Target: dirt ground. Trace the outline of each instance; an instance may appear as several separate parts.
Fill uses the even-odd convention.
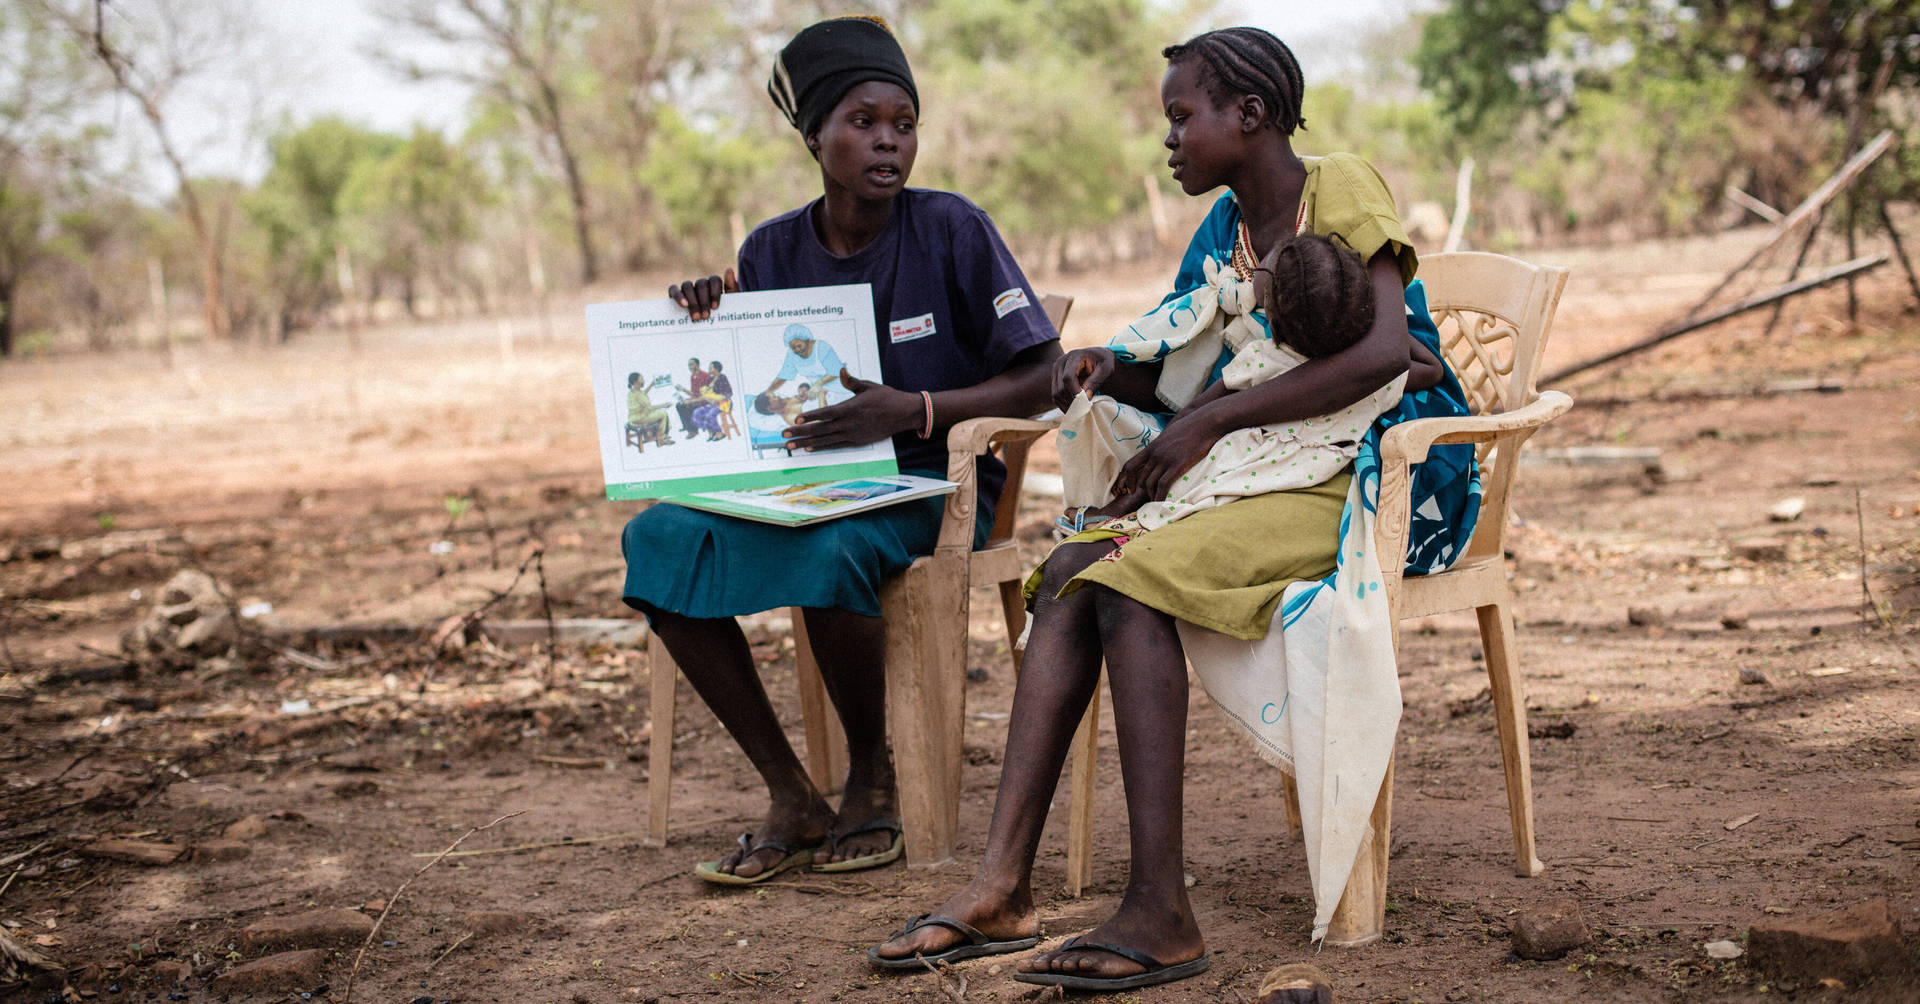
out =
[[[759,784],[699,701],[684,695],[672,724],[647,721],[645,655],[638,644],[542,643],[538,632],[432,647],[426,629],[484,608],[485,621],[621,617],[618,530],[634,506],[602,497],[576,303],[554,305],[553,327],[476,321],[368,331],[358,353],[338,334],[305,335],[288,347],[34,359],[1,366],[0,512],[0,916],[11,936],[69,967],[0,995],[17,1001],[249,999],[212,978],[259,953],[239,933],[256,922],[326,907],[386,914],[362,959],[355,934],[298,985],[253,998],[375,1001],[1036,1000],[992,961],[963,963],[966,984],[870,973],[861,953],[962,882],[984,839],[1013,681],[993,601],[976,594],[960,863],[936,870],[901,867],[840,877],[795,872],[746,891],[710,888],[688,873],[760,817]],[[1331,974],[1340,1001],[1920,1000],[1920,988],[1894,977],[1841,987],[1768,976],[1703,949],[1762,923],[1884,898],[1908,933],[1920,927],[1920,397],[1920,313],[1896,267],[1862,281],[1860,324],[1850,327],[1838,288],[1793,302],[1770,335],[1764,310],[1569,382],[1577,408],[1532,441],[1511,531],[1543,875],[1515,877],[1498,752],[1476,632],[1469,614],[1406,624],[1387,937],[1373,946],[1312,952],[1307,869],[1281,809],[1279,781],[1196,688],[1191,699],[1187,846],[1195,906],[1214,957],[1206,975],[1118,1000],[1245,1001],[1270,966],[1309,959]],[[1576,269],[1554,333],[1548,370],[1631,341],[1684,310],[1759,239],[1747,231],[1714,239],[1527,255]],[[171,670],[127,671],[119,641],[181,568],[210,572],[240,607],[272,604],[261,624],[321,628],[389,622],[407,629],[369,642],[299,636]],[[1065,812],[1050,818],[1035,877],[1050,938],[1085,930],[1112,909],[1125,880],[1126,824],[1108,714],[1103,736],[1095,883],[1083,899],[1063,895]],[[1040,283],[1078,296],[1068,341],[1090,343],[1136,311],[1171,266],[1163,262]],[[1559,897],[1579,901],[1594,939],[1558,962],[1509,955],[1513,914]],[[85,853],[102,836],[202,846],[251,815],[243,858],[141,866]],[[672,842],[645,847],[648,736],[671,727],[676,737]],[[790,642],[782,617],[749,625],[776,707],[799,734]],[[1569,446],[1657,449],[1658,461],[1556,463]],[[1030,495],[1023,537],[1037,559],[1054,502]],[[593,300],[656,295],[650,279],[593,290]],[[1826,381],[1832,392],[1767,392],[1794,379]],[[1772,522],[1769,509],[1802,498],[1797,520]]]

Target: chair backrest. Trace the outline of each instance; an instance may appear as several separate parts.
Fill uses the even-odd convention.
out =
[[[1567,279],[1567,268],[1533,264],[1496,253],[1458,252],[1422,256],[1418,271],[1427,289],[1428,309],[1439,331],[1443,353],[1458,376],[1474,414],[1496,413],[1519,407],[1533,399],[1551,319]],[[1479,458],[1483,464],[1491,443],[1479,446]]]
[[[1029,450],[1032,440],[1023,438],[1006,444],[1000,450],[1001,458],[1007,470],[1005,485],[996,505],[993,525],[986,546],[990,547],[1011,540],[1019,506],[1019,497]],[[1057,294],[1043,294],[1040,305],[1057,332],[1063,331],[1065,321],[1073,303],[1073,297]]]
[[[1564,267],[1537,265],[1502,255],[1472,251],[1422,256],[1419,273],[1427,288],[1429,312],[1438,328],[1443,352],[1462,384],[1473,413],[1482,415],[1515,409],[1533,401],[1551,321],[1569,273]],[[1492,441],[1476,445],[1476,458],[1481,468],[1483,492],[1478,523],[1463,560],[1498,555],[1502,550],[1512,483],[1518,467],[1517,449],[1497,452]]]

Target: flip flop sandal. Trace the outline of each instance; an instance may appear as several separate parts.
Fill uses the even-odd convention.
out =
[[[904,844],[903,829],[899,818],[887,817],[870,821],[845,833],[829,832],[825,846],[830,852],[836,849],[839,841],[866,833],[884,830],[893,832],[893,839],[889,847],[884,850],[838,862],[818,863],[811,867],[818,872],[850,872],[880,867],[898,860],[902,856]]]
[[[1142,972],[1123,976],[1101,977],[1049,972],[1016,972],[1012,974],[1015,980],[1032,984],[1059,986],[1066,989],[1106,992],[1157,985],[1191,977],[1206,971],[1211,963],[1207,954],[1185,962],[1168,965],[1134,949],[1114,944],[1084,941],[1082,936],[1076,936],[1063,944],[1059,951],[1079,949],[1106,952],[1139,964],[1146,969]]]
[[[742,861],[765,849],[774,849],[783,855],[779,861],[753,876],[741,876],[720,871],[718,861],[699,862],[693,872],[696,877],[713,884],[741,886],[761,883],[784,871],[808,862],[819,845],[796,849],[785,841],[769,840],[753,843],[750,833],[741,833],[737,839],[742,851]]]
[[[974,958],[1018,952],[1039,944],[1038,936],[1012,939],[995,940],[964,922],[948,917],[923,914],[912,919],[895,937],[899,937],[925,927],[942,927],[953,931],[966,940],[941,952],[894,958],[880,956],[878,946],[869,947],[867,954],[871,964],[877,968],[889,970],[925,969],[925,964],[949,963]]]

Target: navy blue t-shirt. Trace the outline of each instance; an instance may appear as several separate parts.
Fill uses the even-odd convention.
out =
[[[870,282],[885,385],[915,393],[973,386],[1003,371],[1018,352],[1058,338],[1035,294],[985,212],[962,195],[941,191],[906,187],[895,200],[893,216],[885,229],[868,247],[842,258],[823,247],[810,219],[816,202],[759,224],[739,250],[738,277],[742,290],[754,291]],[[901,468],[948,469],[944,437],[924,440],[911,431],[893,437],[897,460]],[[996,498],[1005,478],[1004,466],[990,456],[979,463],[979,495],[990,504]]]

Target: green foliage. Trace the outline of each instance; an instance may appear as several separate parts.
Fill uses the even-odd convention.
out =
[[[60,272],[56,217],[64,208],[87,198],[85,180],[101,137],[99,130],[73,122],[74,110],[100,92],[100,82],[87,56],[68,33],[60,31],[42,8],[29,4],[0,4],[0,357],[14,353],[16,331],[52,319],[22,308],[28,282]]]
[[[1541,75],[1527,73],[1546,57],[1554,19],[1567,5],[1566,0],[1455,0],[1428,20],[1413,57],[1422,87],[1437,96],[1443,116],[1462,132],[1476,133],[1496,120],[1509,121],[1520,112],[1545,101],[1537,85]]]
[[[1505,150],[1496,178],[1534,196],[1532,230],[1624,225],[1634,232],[1688,232],[1708,225],[1729,182],[1782,206],[1798,200],[1844,155],[1849,121],[1858,135],[1898,119],[1920,89],[1920,10],[1908,0],[1781,0],[1733,4],[1716,0],[1454,0],[1426,21],[1415,55],[1421,78],[1465,150]],[[1875,185],[1889,193],[1920,194],[1920,169],[1891,159]],[[1866,108],[1878,83],[1893,97]]]
[[[647,157],[638,177],[665,212],[664,238],[679,248],[682,259],[696,262],[731,259],[730,218],[736,212],[749,222],[791,206],[784,201],[770,204],[764,195],[781,187],[782,176],[817,177],[817,169],[799,153],[801,145],[791,133],[772,135],[741,130],[726,120],[701,129],[689,123],[676,109],[663,109],[654,125]]]
[[[423,281],[443,296],[455,296],[467,281],[461,261],[462,251],[478,233],[479,214],[494,200],[486,176],[466,153],[435,130],[418,126],[412,135],[383,157],[358,160],[339,193],[339,202],[345,243],[357,260],[368,263],[376,278],[396,281],[410,309]]]
[[[1159,169],[1161,47],[1191,35],[1195,5],[1169,10],[1134,0],[937,0],[911,13],[902,26],[915,69],[923,110],[919,183],[959,190],[985,207],[1003,229],[1015,236],[1055,236],[1112,223],[1143,200],[1140,175]]]
[[[282,316],[292,326],[304,326],[318,309],[341,295],[334,274],[336,250],[342,240],[342,194],[354,173],[391,155],[401,141],[396,137],[367,130],[336,117],[324,117],[298,129],[282,133],[269,140],[270,170],[244,204],[251,221],[263,232],[267,280]]]

